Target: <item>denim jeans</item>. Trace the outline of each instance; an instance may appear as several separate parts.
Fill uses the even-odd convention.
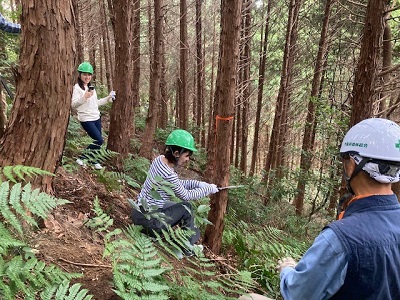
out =
[[[98,120],[94,121],[81,122],[81,125],[88,135],[93,139],[93,143],[89,144],[87,147],[88,150],[99,150],[104,141],[102,135],[101,117]],[[85,155],[81,155],[80,158],[85,159]]]

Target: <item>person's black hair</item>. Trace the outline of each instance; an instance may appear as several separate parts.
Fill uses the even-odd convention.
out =
[[[82,90],[85,90],[84,83],[81,78],[81,76],[82,72],[79,72],[79,75],[77,80],[78,84]],[[89,82],[88,85],[89,87],[91,84],[91,82]]]
[[[171,163],[175,164],[177,162],[178,158],[175,157],[174,154],[177,150],[178,151],[180,156],[182,154],[185,152],[189,152],[189,156],[191,156],[193,152],[193,151],[177,146],[166,146],[164,153],[165,158]]]

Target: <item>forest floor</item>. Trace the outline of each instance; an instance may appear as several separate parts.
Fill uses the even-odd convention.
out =
[[[94,216],[92,209],[96,195],[102,208],[114,221],[114,228],[124,228],[131,223],[129,216],[131,208],[126,198],[135,198],[131,191],[125,191],[111,192],[107,191],[104,185],[96,180],[97,173],[90,168],[79,168],[79,172],[68,173],[60,167],[53,184],[54,196],[72,202],[57,208],[45,222],[45,227],[36,233],[31,243],[38,252],[38,258],[48,263],[55,264],[65,271],[70,272],[82,273],[83,277],[75,280],[83,285],[96,300],[105,300],[120,299],[112,290],[112,274],[111,263],[103,257],[104,244],[102,236],[84,225],[85,220]],[[181,268],[185,261],[172,258],[171,265],[178,264]],[[215,256],[211,253],[205,251],[206,256]]]

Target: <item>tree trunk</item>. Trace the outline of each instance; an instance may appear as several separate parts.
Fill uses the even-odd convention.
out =
[[[214,118],[214,104],[213,99],[215,91],[214,90],[214,77],[215,71],[214,73],[215,65],[215,59],[216,37],[216,17],[215,10],[213,10],[213,40],[212,45],[211,68],[211,76],[210,81],[211,83],[209,99],[209,113],[208,124],[209,124],[207,137],[207,141],[206,146],[207,156],[211,156],[214,154],[209,153],[214,151],[210,145],[213,145],[213,135],[215,123]],[[212,171],[213,170],[209,170],[210,176]],[[214,4],[213,7],[214,9]]]
[[[76,54],[75,41],[75,22],[72,7],[72,2],[68,0],[37,0],[33,7],[29,1],[22,1],[22,21],[21,49],[18,73],[16,96],[8,125],[1,141],[0,162],[1,166],[21,164],[40,168],[47,171],[54,172],[61,159],[65,141],[65,136],[69,118],[73,82],[77,75],[75,71],[76,63],[74,59]],[[42,177],[35,182],[41,186],[44,191],[51,192],[52,177]]]
[[[252,157],[250,169],[249,176],[254,176],[255,172],[258,152],[259,138],[260,124],[262,105],[263,89],[265,77],[266,58],[268,42],[269,26],[270,15],[271,9],[271,0],[268,0],[264,33],[264,38],[262,44],[260,48],[260,55],[258,88],[257,97],[257,107],[255,125],[253,142],[252,153]]]
[[[186,0],[180,0],[180,65],[179,88],[179,105],[178,105],[180,113],[178,123],[180,128],[187,129],[188,123],[188,91],[187,84],[188,54],[189,49],[188,46],[187,21],[187,5]]]
[[[215,169],[214,176],[211,181],[219,186],[225,186],[229,184],[230,148],[232,130],[232,119],[234,115],[234,105],[239,45],[241,12],[242,1],[236,1],[222,0],[221,9],[221,29],[220,56],[217,79],[215,98],[215,103],[218,103],[217,109],[216,130],[215,143],[212,147],[216,149],[215,154],[209,162]],[[214,224],[206,227],[204,242],[213,252],[218,254],[220,252],[224,227],[224,218],[226,211],[228,197],[226,190],[216,194],[211,197],[211,209],[207,218]]]
[[[76,0],[77,1],[72,1],[75,15],[75,26],[76,42],[77,56],[78,62],[82,62],[84,61],[84,57],[83,44],[81,32],[82,32],[81,23],[81,14],[80,1]]]
[[[291,0],[289,7],[288,21],[287,23],[286,40],[282,68],[281,81],[276,104],[274,120],[266,163],[264,180],[267,185],[267,190],[271,191],[273,186],[280,180],[283,175],[282,172],[284,165],[284,154],[286,143],[288,115],[290,102],[289,100],[290,94],[290,89],[293,67],[293,62],[296,45],[298,29],[298,20],[301,3],[301,0]],[[265,198],[264,205],[270,198],[270,191]]]
[[[243,174],[245,175],[247,171],[247,157],[248,135],[248,111],[250,99],[251,89],[250,73],[251,55],[251,39],[250,30],[252,25],[251,10],[252,5],[252,1],[246,0],[245,3],[246,6],[244,18],[244,50],[243,57],[244,61],[243,66],[243,77],[244,87],[243,94],[241,128],[242,128],[241,135],[241,153],[239,167]]]
[[[196,123],[198,130],[195,136],[198,143],[201,144],[202,136],[204,132],[204,119],[203,121],[204,113],[204,59],[202,45],[202,0],[196,0],[196,55],[197,53],[196,62],[196,99],[197,103],[196,108],[197,108],[195,117]]]
[[[138,154],[151,160],[152,156],[152,151],[154,135],[156,127],[160,97],[161,64],[160,55],[162,51],[163,25],[163,0],[155,0],[154,3],[154,48],[153,59],[151,64],[152,70],[150,77],[149,106],[144,134],[144,138]]]
[[[102,31],[102,40],[104,52],[105,72],[106,79],[106,83],[108,90],[114,89],[113,88],[112,74],[111,59],[111,52],[109,40],[110,40],[108,26],[108,21],[106,9],[104,2],[104,0],[100,0],[99,3],[100,5],[100,9],[103,20],[104,25],[104,29]]]
[[[161,66],[162,64],[161,71],[161,77],[160,84],[161,96],[160,107],[161,111],[160,116],[159,127],[163,129],[166,129],[168,125],[168,95],[166,77],[166,69],[165,48],[165,44],[163,39],[162,38]]]
[[[324,62],[324,57],[326,57],[327,51],[327,37],[331,8],[334,0],[327,0],[325,6],[324,20],[321,31],[318,51],[315,64],[311,90],[311,94],[308,106],[305,128],[303,139],[301,156],[300,167],[301,173],[297,185],[297,190],[298,192],[292,204],[295,206],[297,215],[302,215],[304,203],[304,192],[306,185],[306,178],[310,178],[307,175],[311,167],[312,155],[314,147],[316,128],[316,101],[320,88]]]
[[[360,54],[355,73],[351,102],[352,107],[349,126],[352,126],[361,121],[372,116],[373,99],[377,76],[380,51],[382,47],[382,40],[385,24],[385,11],[388,1],[378,0],[369,0],[367,7],[365,21],[361,44]]]
[[[119,73],[124,74],[125,80],[119,80],[115,82],[115,87],[117,95],[117,99],[113,104],[110,116],[110,128],[108,140],[108,149],[115,151],[121,154],[124,159],[129,152],[130,141],[134,133],[134,109],[138,102],[139,86],[139,74],[140,56],[139,52],[140,42],[140,18],[138,8],[140,4],[140,0],[130,1],[132,0],[114,0],[115,8],[115,13],[119,16],[115,21],[115,47],[116,67]]]
[[[392,40],[392,36],[390,26],[386,20],[383,37],[382,58],[382,70],[385,74],[382,77],[382,90],[381,97],[382,99],[379,103],[378,113],[382,113],[381,117],[387,118],[387,103],[391,104],[391,98],[390,96],[391,92],[384,91],[389,88],[384,85],[389,83],[392,75],[391,72],[385,72],[391,68],[392,64],[392,57],[393,51]]]

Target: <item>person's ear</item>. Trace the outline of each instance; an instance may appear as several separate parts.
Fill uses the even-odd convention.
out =
[[[356,164],[353,158],[348,158],[343,160],[344,170],[347,176],[350,177],[353,173],[356,167]]]
[[[173,155],[175,158],[179,158],[180,154],[179,156],[179,151],[175,151],[173,154]]]

